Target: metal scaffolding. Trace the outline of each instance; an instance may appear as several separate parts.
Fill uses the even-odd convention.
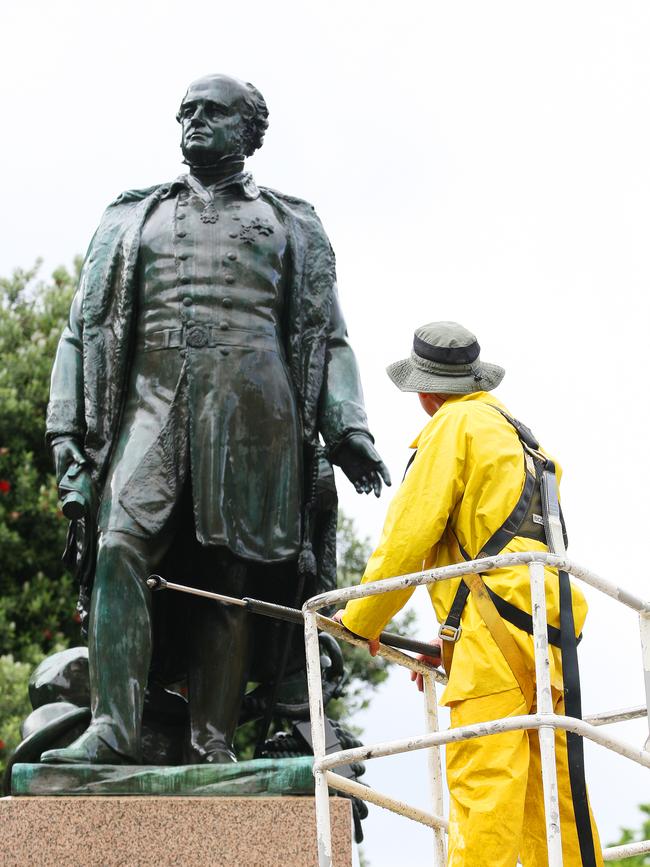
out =
[[[443,778],[440,747],[445,744],[521,729],[537,729],[540,742],[549,867],[563,867],[560,823],[547,818],[560,816],[555,758],[555,729],[573,732],[650,769],[650,734],[642,748],[598,730],[604,725],[645,716],[650,720],[650,603],[563,557],[539,552],[525,552],[516,554],[504,554],[332,591],[310,598],[303,607],[313,748],[319,867],[329,867],[333,864],[329,810],[329,788],[355,796],[433,828],[433,865],[443,867],[446,863],[446,836],[448,824],[443,815]],[[518,565],[528,565],[530,577],[536,672],[536,713],[506,718],[440,731],[438,727],[436,683],[446,683],[445,675],[408,655],[381,645],[379,654],[392,661],[424,676],[426,734],[326,754],[318,630],[325,630],[353,644],[366,643],[317,613],[320,609],[331,606],[341,607],[349,600],[432,583]],[[582,720],[553,713],[551,691],[544,566],[564,571],[638,614],[645,685],[645,705],[616,711],[599,713]],[[428,813],[335,773],[333,769],[346,764],[421,749],[427,749],[433,812]],[[603,858],[609,861],[650,852],[650,840],[606,849]]]

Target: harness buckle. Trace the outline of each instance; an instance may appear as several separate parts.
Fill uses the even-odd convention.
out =
[[[455,643],[460,637],[463,628],[460,625],[456,627],[446,624],[441,624],[438,635],[442,640]]]

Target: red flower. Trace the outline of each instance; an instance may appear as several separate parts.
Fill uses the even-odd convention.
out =
[[[42,633],[44,638],[47,640],[51,640],[52,638],[52,633],[50,629],[44,629]]]
[[[0,739],[0,750],[3,750],[5,747],[5,743],[4,741]]]
[[[77,623],[81,623],[81,615],[79,611],[75,611],[72,617],[73,621]]]
[[[8,480],[4,479],[0,479],[0,494],[8,494],[11,489],[11,484]]]

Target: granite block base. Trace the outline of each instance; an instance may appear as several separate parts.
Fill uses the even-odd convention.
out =
[[[0,799],[0,854],[3,867],[159,867],[285,867],[314,867],[318,862],[317,856],[314,801],[312,797],[113,797],[60,797],[12,797]],[[347,799],[331,798],[330,803],[333,839],[334,867],[350,867],[352,858],[351,805]]]

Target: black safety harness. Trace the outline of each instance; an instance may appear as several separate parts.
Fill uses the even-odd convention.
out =
[[[472,558],[455,537],[461,554],[466,561],[494,556],[500,553],[515,536],[529,538],[547,544],[554,553],[564,553],[568,540],[557,492],[557,483],[554,463],[539,451],[540,446],[530,429],[499,408],[493,406],[514,428],[523,447],[525,480],[519,499],[507,519],[482,547],[476,557]],[[445,641],[456,642],[461,635],[461,617],[471,590],[465,581],[461,581],[445,621],[440,628],[439,635]],[[531,635],[533,631],[532,616],[513,605],[487,588],[489,595],[502,618]],[[561,647],[561,629],[548,625],[548,641],[554,646]],[[551,538],[555,537],[555,546],[548,544],[549,534]]]

